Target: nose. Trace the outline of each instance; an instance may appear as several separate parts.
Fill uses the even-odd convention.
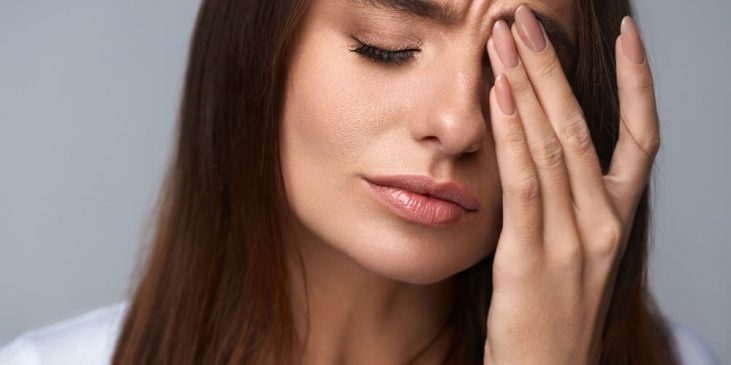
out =
[[[430,70],[430,75],[425,75],[427,89],[421,94],[425,97],[423,113],[419,113],[420,118],[411,118],[409,127],[412,137],[424,144],[429,144],[440,154],[446,156],[457,156],[478,151],[486,137],[487,99],[488,86],[485,81],[485,62],[487,56],[484,47],[454,45],[432,60],[433,66]]]

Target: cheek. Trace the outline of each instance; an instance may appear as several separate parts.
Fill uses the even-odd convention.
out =
[[[327,181],[330,190],[347,191],[347,179],[356,175],[370,172],[378,167],[368,164],[382,160],[381,151],[389,151],[394,145],[396,122],[403,119],[395,116],[393,93],[385,93],[377,80],[373,80],[375,73],[364,65],[357,55],[350,51],[347,40],[340,34],[325,27],[308,31],[297,49],[289,70],[280,131],[280,151],[283,169],[291,182],[308,186],[312,190],[317,190],[317,184]]]
[[[337,211],[341,217],[349,208],[345,198],[352,195],[354,176],[367,170],[368,152],[375,149],[374,142],[380,126],[372,121],[378,118],[370,113],[373,107],[362,94],[366,87],[358,85],[353,74],[357,71],[354,63],[346,58],[352,57],[346,45],[336,45],[327,36],[327,31],[318,29],[308,31],[296,51],[289,72],[280,131],[280,156],[287,197],[294,213],[310,227],[331,220],[332,212]]]
[[[305,39],[297,57],[291,66],[287,92],[285,113],[283,123],[288,135],[288,142],[299,147],[298,153],[303,153],[311,158],[326,156],[330,159],[350,159],[362,154],[364,149],[378,132],[379,124],[373,122],[379,118],[373,114],[373,100],[368,93],[372,86],[359,83],[356,66],[349,58],[353,57],[346,46],[328,40],[326,31],[310,32],[311,36]]]

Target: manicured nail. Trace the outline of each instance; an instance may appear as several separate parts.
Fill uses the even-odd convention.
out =
[[[510,90],[510,86],[505,75],[504,74],[500,74],[496,77],[495,82],[496,96],[499,107],[504,115],[509,116],[515,114],[515,106],[512,98],[512,94]]]
[[[621,41],[623,50],[628,59],[637,64],[642,64],[645,59],[645,55],[644,48],[635,23],[630,16],[625,16],[621,22]]]
[[[541,26],[529,8],[525,5],[520,5],[515,12],[515,21],[518,26],[521,37],[531,50],[538,52],[542,51],[545,47],[546,43]]]
[[[509,68],[515,68],[518,64],[518,55],[512,35],[509,28],[504,20],[500,19],[494,23],[493,30],[494,44],[500,59],[505,66]]]

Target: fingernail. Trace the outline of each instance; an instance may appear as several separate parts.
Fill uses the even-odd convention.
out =
[[[509,116],[515,114],[515,106],[512,97],[509,84],[505,75],[500,73],[495,80],[495,84],[496,96],[499,107],[504,115]]]
[[[515,20],[518,26],[521,37],[528,47],[535,52],[540,52],[545,48],[546,44],[541,26],[529,8],[525,5],[520,5],[517,9],[515,15]]]
[[[635,23],[630,16],[625,16],[621,22],[621,41],[623,50],[628,59],[637,64],[642,64],[645,59],[645,55],[644,48]]]
[[[518,57],[512,35],[505,21],[501,19],[494,22],[493,30],[494,44],[500,59],[505,66],[509,68],[515,68],[518,64]]]

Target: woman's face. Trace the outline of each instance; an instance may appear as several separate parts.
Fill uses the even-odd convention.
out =
[[[470,267],[493,251],[501,228],[501,189],[490,125],[487,95],[493,78],[485,48],[494,21],[500,16],[512,14],[521,2],[493,0],[453,0],[453,23],[388,8],[385,0],[313,0],[293,45],[280,138],[282,172],[292,217],[312,237],[347,256],[369,270],[400,281],[425,284],[439,281]],[[435,209],[440,213],[451,211],[464,213],[459,219],[434,225],[416,222],[400,215],[376,198],[367,177],[404,174],[430,177],[436,182],[452,181],[468,189],[480,203],[477,210],[466,213],[450,202]],[[533,10],[554,18],[574,38],[574,14],[572,0],[524,1]],[[415,49],[386,57],[401,63],[380,63],[355,50],[363,43],[387,50]],[[451,0],[402,1],[396,3],[430,3],[440,8]],[[409,203],[418,206],[428,199]]]

